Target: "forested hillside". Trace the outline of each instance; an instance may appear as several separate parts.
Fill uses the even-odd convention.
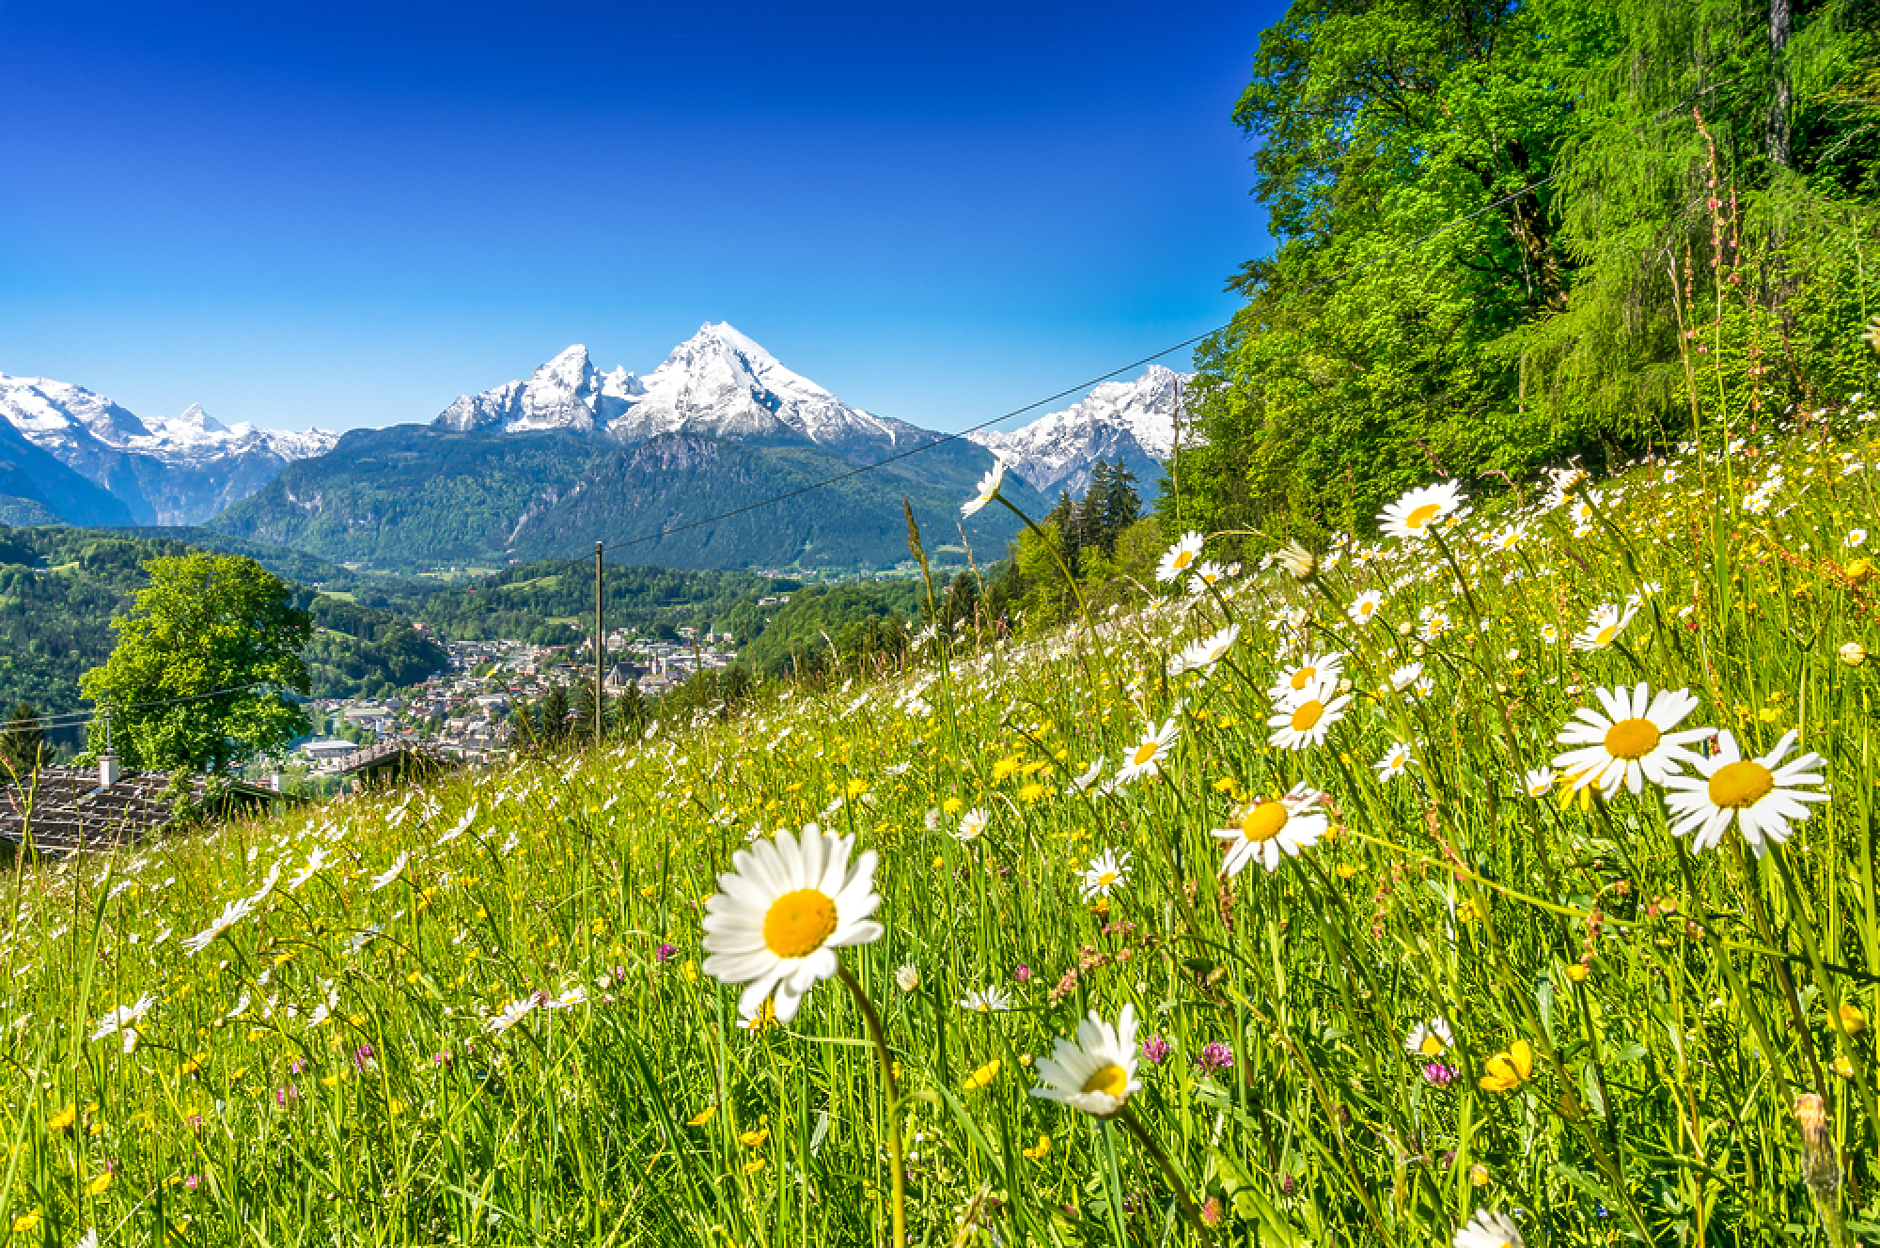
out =
[[[79,675],[103,662],[116,644],[109,617],[128,608],[133,594],[148,583],[141,565],[149,558],[187,554],[192,548],[180,542],[59,527],[13,529],[0,526],[0,709],[28,700],[44,715],[80,710]],[[314,612],[317,632],[307,655],[314,697],[334,697],[410,683],[446,665],[444,649],[396,615],[302,589],[299,600]]]
[[[520,564],[483,581],[436,591],[411,607],[415,618],[442,635],[467,640],[516,639],[542,645],[565,644],[589,635],[594,603],[594,576],[591,562]],[[796,588],[800,583],[739,572],[683,571],[651,567],[609,567],[605,571],[604,606],[608,630],[626,629],[652,636],[675,637],[678,626],[715,627],[741,601]]]
[[[1863,389],[1860,326],[1879,309],[1880,5],[1871,0],[1754,4],[1628,0],[1381,0],[1299,0],[1265,36],[1233,118],[1257,144],[1252,181],[1279,246],[1271,258],[1248,262],[1229,285],[1247,299],[1231,327],[1204,343],[1190,409],[1206,444],[1184,450],[1157,507],[1176,530],[1365,526],[1381,502],[1433,474],[1472,477],[1485,490],[1572,455],[1598,466],[1720,426],[1727,414],[1741,429]]]

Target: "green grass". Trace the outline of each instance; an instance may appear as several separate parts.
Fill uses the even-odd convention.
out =
[[[1128,1003],[1173,1047],[1129,1105],[1230,1244],[1445,1245],[1475,1209],[1516,1211],[1529,1244],[1793,1244],[1880,1237],[1872,1020],[1880,1013],[1880,898],[1875,895],[1875,668],[1836,657],[1850,640],[1879,649],[1876,585],[1845,536],[1880,524],[1867,472],[1874,445],[1790,431],[1718,458],[1639,468],[1598,488],[1600,513],[1577,534],[1565,509],[1469,517],[1447,534],[1469,592],[1432,542],[1342,548],[1313,586],[1251,566],[1202,597],[1171,595],[1144,610],[1022,645],[986,642],[880,685],[843,673],[730,722],[664,726],[655,737],[159,844],[112,860],[24,867],[7,885],[0,1026],[8,1026],[2,1235],[65,1248],[91,1227],[109,1244],[516,1243],[838,1245],[887,1239],[889,1110],[860,1014],[839,983],[821,983],[789,1026],[743,1030],[731,989],[700,973],[702,908],[748,832],[821,822],[878,854],[883,938],[843,956],[876,1005],[899,1065],[909,1147],[909,1239],[919,1243],[1150,1244],[1199,1242],[1146,1149],[1123,1130],[1031,1096],[1033,1064],[1091,1008],[1110,1020]],[[1528,797],[1522,774],[1554,759],[1556,734],[1595,689],[1642,680],[1702,699],[1687,724],[1729,728],[1755,753],[1796,729],[1834,796],[1760,860],[1732,832],[1711,852],[1671,836],[1659,791],[1583,801]],[[1241,797],[1282,794],[1303,781],[1331,795],[1332,834],[1269,874],[1258,863],[1224,881],[1218,840]],[[1268,746],[1269,687],[1293,641],[1342,653],[1354,700],[1323,746],[1293,753]],[[1094,759],[1111,778],[1149,722],[1173,717],[1180,735],[1159,776],[1098,797],[1068,785]],[[1810,1196],[1795,1102],[1822,1093],[1835,1156]],[[1564,639],[1650,581],[1659,585],[1611,648],[1582,653]],[[1240,638],[1207,679],[1166,677],[1170,654],[1232,620]],[[280,863],[282,878],[260,906],[192,958],[178,947]],[[1454,1032],[1446,1087],[1404,1048],[1410,1029],[1440,1015]],[[1079,870],[1105,848],[1132,854],[1126,881],[1100,906],[1080,897]],[[578,987],[588,999],[491,1034],[485,1023],[513,999]],[[105,1012],[148,995],[135,1046],[91,1036]],[[1480,1083],[1518,1041],[1535,1054],[1529,1079],[1499,1092]],[[1370,587],[1389,595],[1377,621],[1358,627],[1341,606]],[[1388,691],[1388,673],[1415,660],[1432,686],[1414,697]],[[1779,461],[1786,479],[1761,513],[1743,502]],[[1393,781],[1373,769],[1394,741],[1417,760]],[[956,1002],[996,985],[1013,1008],[982,1014]],[[287,886],[317,847],[334,860],[296,890]],[[970,844],[950,832],[975,807],[991,820]],[[1514,521],[1528,536],[1506,552],[1493,539]],[[1446,632],[1418,626],[1424,607],[1447,613]]]

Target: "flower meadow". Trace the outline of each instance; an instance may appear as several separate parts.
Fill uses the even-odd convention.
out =
[[[911,666],[769,688],[748,713],[657,725],[640,738],[67,862],[24,862],[4,884],[0,1025],[6,1033],[0,1233],[12,1244],[810,1244],[1713,1245],[1880,1242],[1880,1111],[1871,1022],[1880,1006],[1876,711],[1873,444],[1860,404],[1592,477],[1570,467],[1490,505],[1456,482],[1431,482],[1385,510],[1376,539],[1242,546],[1236,567],[1218,536],[1184,535],[1138,601],[1042,636],[928,631]],[[995,473],[968,508],[1003,503]]]

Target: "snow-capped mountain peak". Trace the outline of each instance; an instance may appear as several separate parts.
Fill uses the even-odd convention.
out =
[[[289,461],[326,453],[336,444],[338,435],[314,429],[301,432],[262,430],[247,422],[228,427],[194,404],[178,417],[144,419],[84,387],[43,378],[12,377],[0,372],[0,417],[40,448],[122,500],[139,523],[190,524],[207,518],[220,508],[261,488]]]
[[[759,344],[726,323],[707,323],[643,378],[621,368],[604,375],[595,370],[584,346],[572,346],[534,371],[527,382],[514,381],[476,395],[461,395],[435,422],[456,431],[488,430],[521,433],[558,429],[605,434],[610,440],[630,444],[678,431],[750,442],[808,442],[847,453],[895,449],[918,429],[847,406],[826,389],[788,369]]]
[[[1152,466],[1173,455],[1181,390],[1190,379],[1160,365],[1150,365],[1137,380],[1102,382],[1072,407],[1046,415],[1010,432],[980,431],[968,436],[1001,457],[1016,474],[1041,491],[1080,494],[1090,485],[1090,472],[1096,461],[1122,459],[1141,477]],[[1185,425],[1181,432],[1184,440],[1192,440],[1193,434]]]

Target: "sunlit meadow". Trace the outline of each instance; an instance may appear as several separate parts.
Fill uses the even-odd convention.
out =
[[[1876,721],[1873,443],[1861,401],[1586,481],[1570,471],[1490,506],[1437,482],[1386,512],[1379,537],[1222,567],[1199,537],[1172,550],[1141,604],[1033,638],[926,635],[911,670],[774,689],[748,715],[658,727],[640,739],[69,863],[27,863],[5,882],[0,1022],[6,1038],[0,1233],[17,1245],[513,1243],[851,1245],[914,1243],[1390,1245],[1874,1243],[1880,1236],[1880,1131],[1873,1043],[1880,955],[1874,824]],[[783,876],[814,845],[837,874]]]

